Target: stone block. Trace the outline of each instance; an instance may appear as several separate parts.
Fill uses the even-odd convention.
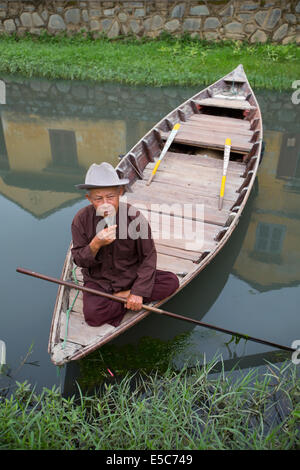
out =
[[[67,24],[74,24],[76,25],[80,23],[81,16],[79,8],[71,8],[65,12],[65,20]]]
[[[43,26],[44,25],[44,21],[43,20],[37,12],[33,12],[35,13],[32,13],[32,18],[33,26],[38,28],[39,27]]]
[[[212,32],[212,31],[210,32],[205,32],[204,34],[204,38],[209,41],[214,41],[220,38],[219,37],[219,36],[217,32]]]
[[[276,26],[279,21],[281,17],[281,9],[277,8],[272,10],[266,24],[266,28],[271,29],[272,29]]]
[[[217,17],[210,17],[205,20],[204,26],[204,30],[213,29],[215,29],[219,27],[221,23]]]
[[[251,3],[249,2],[245,3],[241,2],[243,3],[240,6],[240,10],[243,11],[250,11],[257,10],[257,9],[259,5],[260,4],[255,3]]]
[[[198,16],[205,15],[209,15],[210,13],[208,7],[205,5],[200,5],[192,7],[191,7],[190,11],[190,15]]]
[[[244,29],[245,33],[250,34],[251,34],[256,30],[256,26],[254,24],[250,23],[249,23],[245,25]]]
[[[34,5],[24,5],[23,7],[25,11],[29,12],[33,12],[35,9]]]
[[[297,22],[297,20],[296,15],[292,14],[287,14],[286,13],[285,18],[290,24],[296,24]]]
[[[131,21],[130,19],[129,25],[131,30],[134,34],[138,34],[141,28],[139,21],[138,21],[134,19],[132,19]]]
[[[91,20],[90,21],[90,30],[93,31],[99,31],[100,29],[100,24],[98,20],[94,19],[93,19]]]
[[[20,16],[20,20],[23,26],[27,28],[31,28],[33,26],[32,17],[31,13],[25,12],[23,12]]]
[[[260,43],[264,43],[266,42],[268,38],[265,32],[261,30],[257,30],[251,37],[250,41],[251,43],[255,43],[259,42]]]
[[[101,21],[101,27],[104,32],[108,31],[112,23],[112,20],[110,19],[105,19]]]
[[[201,19],[199,18],[188,18],[184,20],[183,25],[183,30],[188,32],[191,31],[197,31],[200,29],[201,23]]]
[[[171,18],[182,18],[184,14],[185,10],[185,4],[183,3],[176,5],[173,9],[171,13]]]
[[[122,25],[121,23],[121,30],[122,34],[126,36],[127,34],[128,36],[129,30],[129,29],[127,25],[128,24],[123,23]]]
[[[179,29],[180,25],[180,24],[179,20],[175,19],[174,19],[170,21],[168,21],[165,25],[165,29],[170,32],[173,32]]]
[[[145,16],[145,9],[143,8],[138,8],[140,9],[135,9],[134,14],[135,17],[137,18],[141,18]]]
[[[41,14],[42,19],[46,22],[48,19],[49,15],[47,10],[43,10]]]
[[[225,31],[228,33],[239,34],[243,32],[243,26],[241,23],[237,22],[232,22],[230,23],[225,25]]]
[[[147,32],[151,30],[152,18],[146,18],[148,19],[144,20],[144,30]]]
[[[255,18],[256,23],[260,26],[264,26],[263,25],[268,15],[268,11],[260,11],[256,13]]]
[[[227,17],[233,17],[234,13],[234,5],[232,4],[227,6],[220,12],[220,16]]]
[[[238,19],[243,22],[248,22],[252,20],[253,14],[251,13],[242,13],[238,15]]]
[[[13,19],[9,19],[5,20],[3,24],[4,24],[4,28],[6,32],[11,33],[16,31],[16,26]]]
[[[88,10],[82,10],[82,16],[83,22],[87,23],[89,21],[89,17]]]
[[[103,13],[104,13],[105,16],[113,16],[115,11],[115,9],[113,8],[109,9],[105,9]]]
[[[115,20],[113,23],[111,28],[107,34],[108,38],[113,38],[118,36],[120,31],[120,28],[118,22]]]
[[[53,30],[60,31],[62,31],[66,29],[66,27],[65,23],[63,19],[60,15],[56,14],[50,15],[48,27]]]
[[[161,28],[162,28],[164,22],[163,21],[162,17],[158,15],[154,15],[152,19],[151,25],[151,29],[153,30],[157,30]]]
[[[126,22],[128,18],[127,14],[123,12],[119,13],[118,17],[121,22]]]
[[[101,12],[100,9],[91,9],[90,12],[89,11],[91,17],[99,17],[101,16]]]
[[[278,42],[282,41],[285,36],[287,35],[288,29],[288,24],[283,24],[276,30],[273,36],[273,40],[277,42]]]

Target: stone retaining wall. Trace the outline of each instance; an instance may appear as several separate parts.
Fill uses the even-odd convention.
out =
[[[96,37],[103,34],[111,38],[128,35],[156,37],[164,31],[176,36],[188,33],[195,37],[208,40],[220,40],[224,39],[249,41],[250,43],[271,41],[284,44],[295,41],[300,44],[300,0],[282,0],[214,0],[199,1],[191,0],[137,0],[99,1],[25,0],[18,1],[0,0],[0,33],[21,35],[27,32],[39,35],[44,30],[51,34],[82,32],[90,32]]]

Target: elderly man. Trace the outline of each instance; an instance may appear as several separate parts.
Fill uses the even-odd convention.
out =
[[[86,197],[92,203],[80,210],[75,216],[72,223],[72,234],[73,242],[72,255],[76,265],[82,267],[83,277],[85,286],[122,297],[127,300],[126,304],[102,297],[83,292],[83,311],[86,322],[91,326],[99,326],[105,323],[115,326],[119,325],[127,309],[140,310],[143,303],[160,300],[169,296],[178,288],[179,283],[176,275],[170,272],[156,269],[156,250],[151,234],[150,226],[144,217],[130,205],[119,201],[128,180],[119,178],[114,168],[109,163],[103,163],[99,165],[94,164],[90,167],[86,175],[85,184],[76,185],[77,189],[87,189]]]

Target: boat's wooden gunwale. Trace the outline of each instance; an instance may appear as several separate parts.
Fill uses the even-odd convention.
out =
[[[58,323],[60,319],[60,315],[62,303],[63,303],[64,297],[66,291],[65,286],[59,285],[56,298],[50,330],[49,340],[48,345],[48,353],[51,353],[51,351],[58,339],[59,334],[58,329]],[[61,275],[61,279],[66,279],[66,275],[70,268],[71,256],[71,249],[72,243],[70,243],[64,263]]]

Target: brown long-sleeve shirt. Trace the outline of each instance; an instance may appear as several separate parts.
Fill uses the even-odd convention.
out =
[[[147,221],[138,210],[134,215],[128,215],[131,205],[120,202],[119,209],[116,215],[116,238],[111,244],[101,247],[94,258],[89,245],[96,234],[96,228],[99,222],[103,221],[103,217],[97,215],[92,203],[78,211],[73,220],[71,229],[73,242],[72,254],[75,265],[82,267],[84,282],[92,281],[97,283],[99,287],[107,292],[113,293],[123,290],[130,289],[132,294],[144,297],[150,297],[154,284],[157,256],[154,242],[151,235],[151,229]],[[142,226],[143,237],[136,238],[136,226]],[[142,221],[141,225],[137,223]]]

